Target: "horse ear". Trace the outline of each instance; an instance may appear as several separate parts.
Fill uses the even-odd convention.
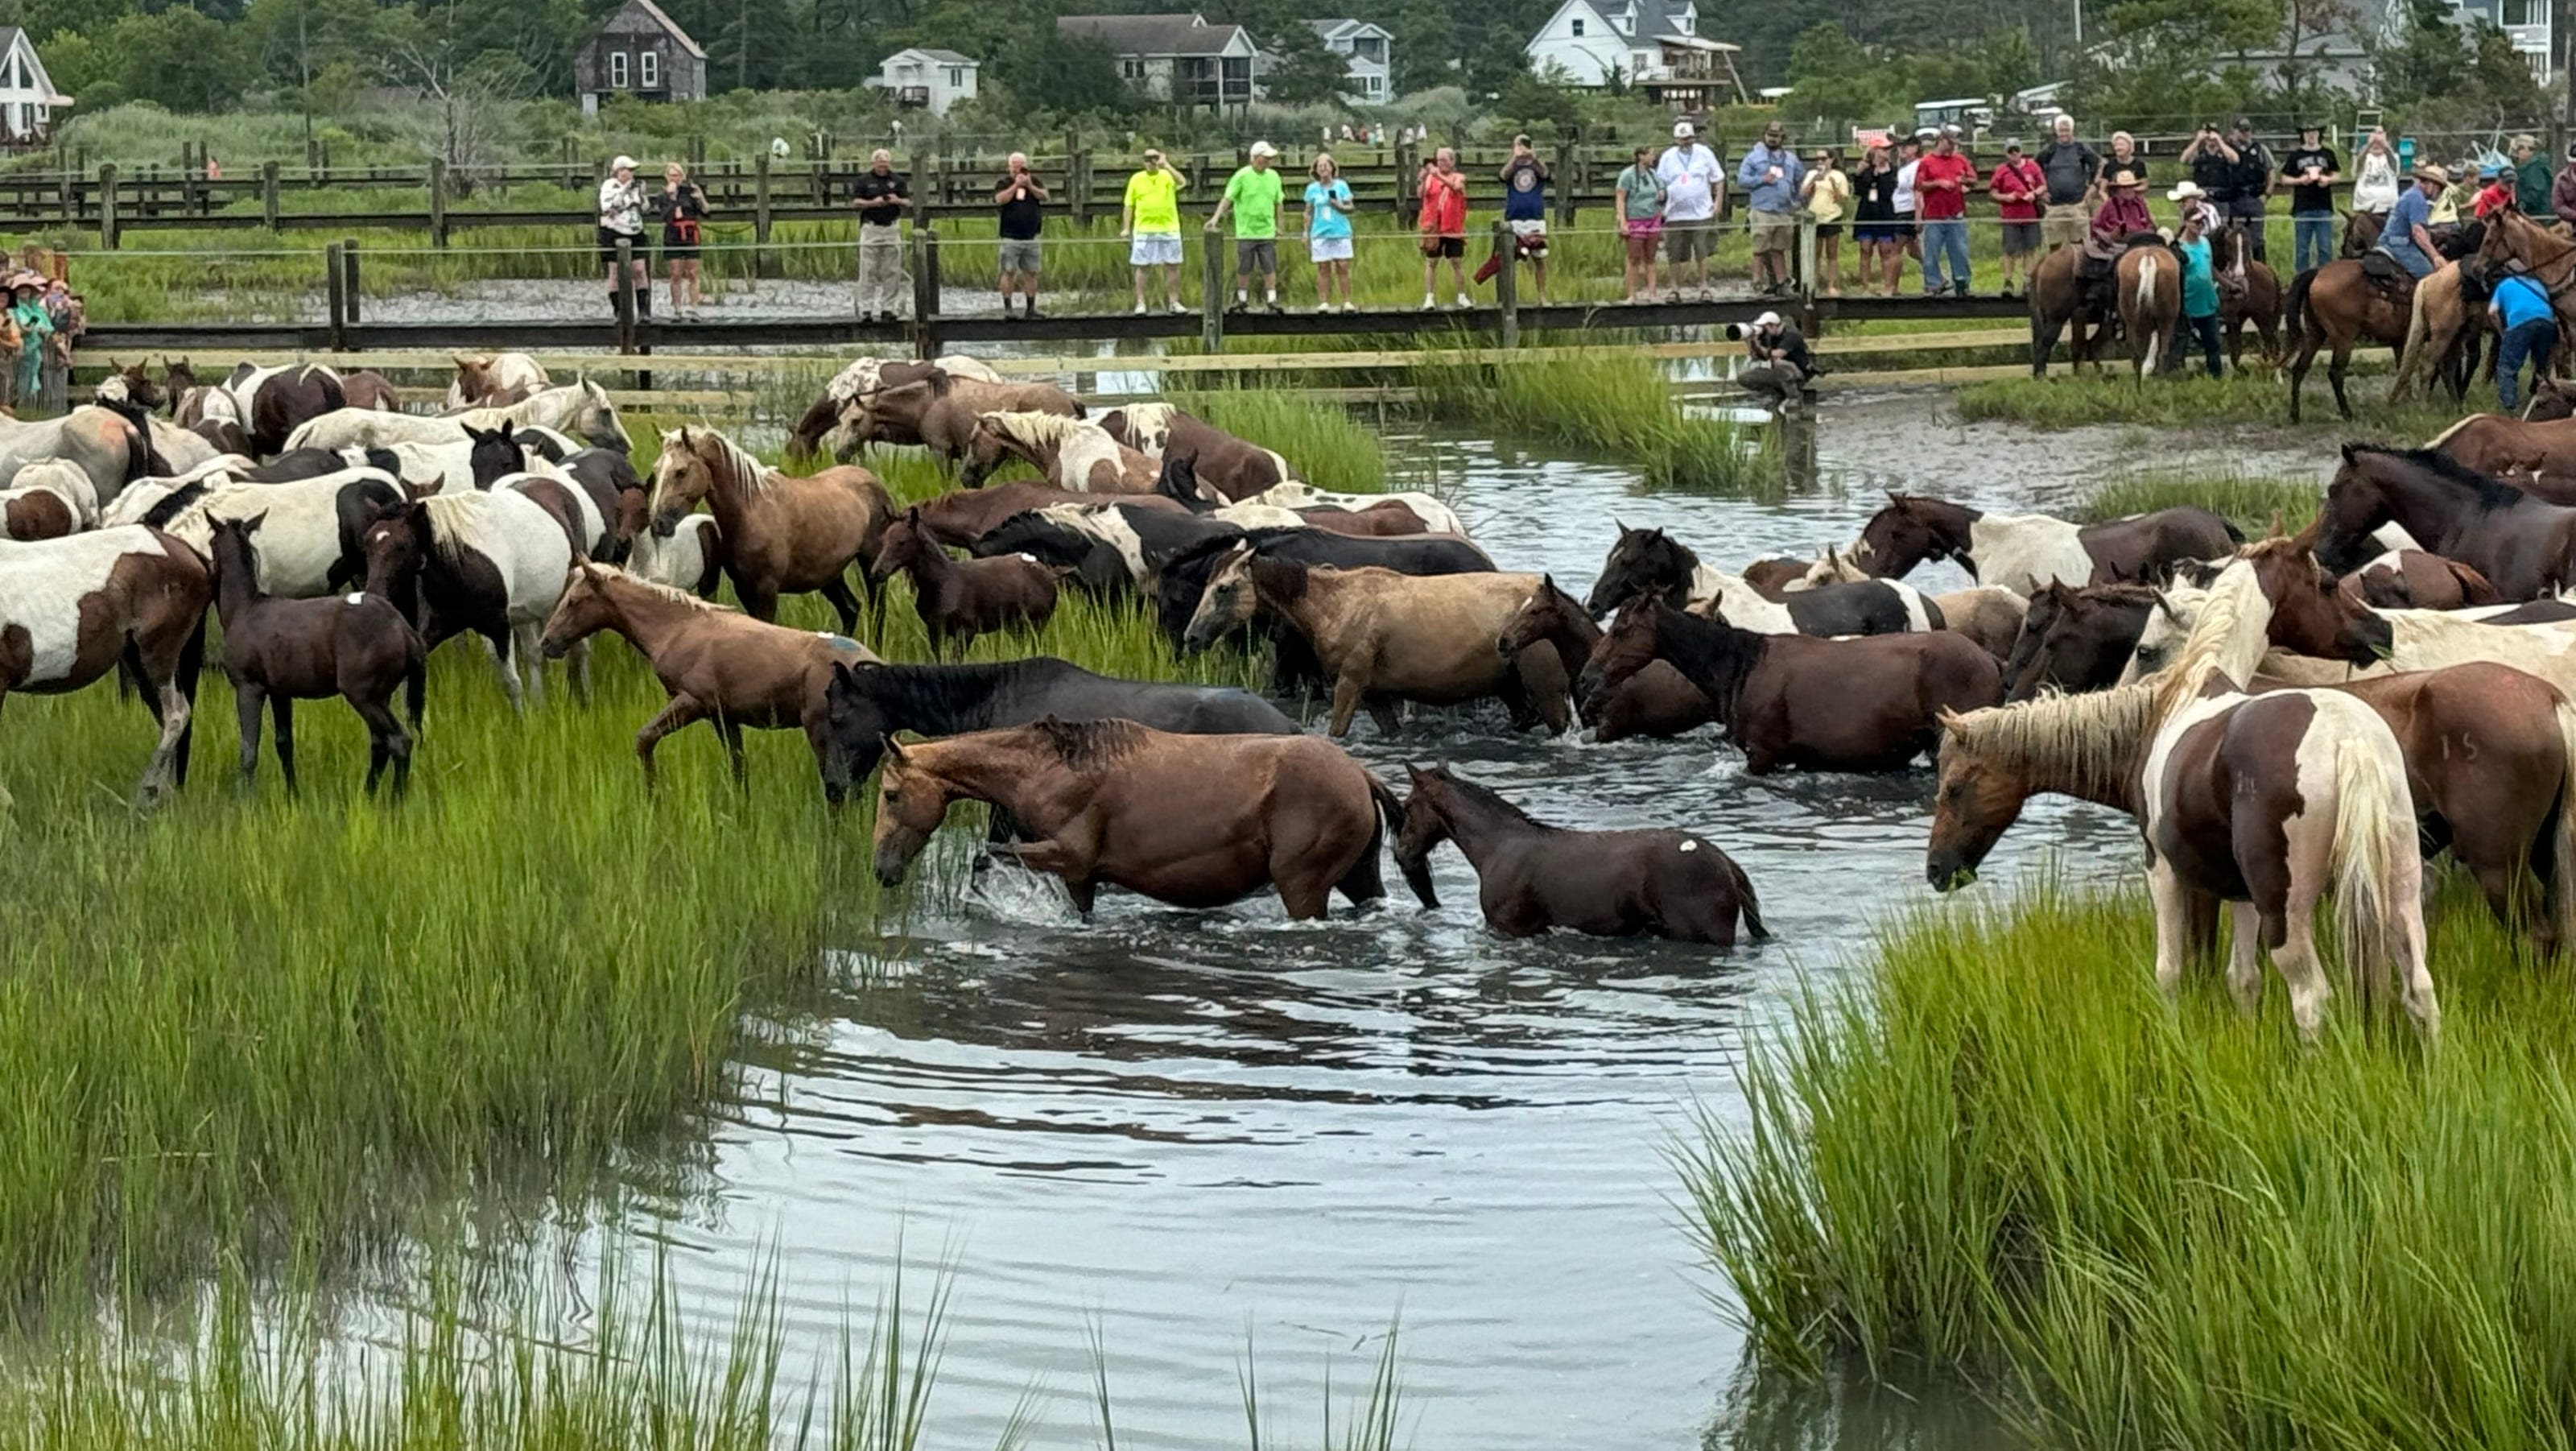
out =
[[[1941,707],[1936,712],[1936,721],[1945,733],[1954,736],[1964,734],[1964,722],[1959,713],[1947,707]]]
[[[2341,455],[2345,463],[2349,464],[2355,461],[2357,445],[2348,441],[2341,446]]]
[[[1410,781],[1417,789],[1429,777],[1429,773],[1411,762],[1407,762],[1404,766]]]
[[[892,733],[887,733],[880,738],[884,762],[889,765],[902,765],[908,758],[908,753]]]

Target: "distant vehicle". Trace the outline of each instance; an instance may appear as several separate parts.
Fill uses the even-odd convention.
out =
[[[1995,111],[1994,101],[1984,96],[1944,100],[1920,101],[1914,107],[1916,129],[1958,125],[1972,133],[1992,127]]]

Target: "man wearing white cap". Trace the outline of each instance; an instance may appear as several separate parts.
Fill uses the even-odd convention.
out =
[[[1684,119],[1673,126],[1674,143],[1657,162],[1656,175],[1665,187],[1664,235],[1667,261],[1673,266],[1673,301],[1679,301],[1682,268],[1690,266],[1699,298],[1707,301],[1712,295],[1707,282],[1707,260],[1713,247],[1725,173],[1721,161],[1710,148],[1697,142],[1693,124]]]
[[[636,175],[634,158],[620,154],[611,160],[608,177],[601,182],[598,193],[596,243],[607,278],[612,314],[617,311],[617,291],[622,286],[631,289],[637,317],[650,317],[650,290],[645,281],[647,257],[642,239],[645,192]],[[618,276],[617,251],[620,241],[629,247],[629,277],[622,279]]]
[[[1266,309],[1274,313],[1282,311],[1277,295],[1277,232],[1284,187],[1280,175],[1271,165],[1277,150],[1264,139],[1251,145],[1248,164],[1231,175],[1219,204],[1204,226],[1213,234],[1230,212],[1235,220],[1236,261],[1234,306],[1238,309],[1249,307],[1248,280],[1256,270],[1263,275]]]
[[[1749,361],[1736,377],[1740,385],[1767,403],[1788,407],[1798,406],[1810,390],[1808,381],[1813,371],[1813,358],[1799,331],[1787,325],[1777,312],[1763,312],[1744,333]]]

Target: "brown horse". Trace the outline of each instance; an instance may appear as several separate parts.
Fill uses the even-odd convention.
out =
[[[1266,615],[1305,638],[1334,688],[1329,732],[1344,736],[1356,712],[1365,705],[1383,735],[1396,733],[1398,701],[1447,705],[1491,697],[1502,698],[1518,720],[1533,712],[1555,734],[1570,725],[1567,678],[1552,647],[1537,646],[1508,657],[1499,650],[1500,635],[1542,582],[1538,576],[1483,573],[1418,577],[1383,568],[1326,569],[1258,555],[1243,545],[1213,573],[1184,635],[1184,648],[1202,649]]]
[[[1682,613],[1652,599],[1630,605],[1603,639],[1582,677],[1587,693],[1611,689],[1655,659],[1668,659],[1709,697],[1729,738],[1745,752],[1747,773],[1760,775],[1786,768],[1865,771],[1901,770],[1936,743],[1936,713],[1994,704],[2002,695],[2001,671],[1992,656],[1962,637],[1944,631],[1838,639],[1762,634]]]
[[[1930,497],[1889,492],[1888,503],[1871,516],[1847,557],[1881,578],[1900,578],[1926,561],[1946,558],[1957,562],[1982,584],[1998,586],[2029,596],[2051,581],[2073,585],[2162,581],[2182,562],[2225,556],[2244,540],[2241,531],[2215,513],[2195,506],[2179,506],[2103,523],[2082,525],[2038,514],[2006,515]]]
[[[2576,504],[2576,417],[2536,422],[2504,414],[2478,413],[2463,418],[2426,445],[2473,471],[2512,484],[2552,503]]]
[[[1017,515],[1067,505],[1089,508],[1104,503],[1101,495],[1061,489],[1037,482],[1014,482],[946,493],[914,507],[920,526],[943,546],[967,548]],[[1156,509],[1178,514],[1186,511],[1171,499],[1152,496],[1122,496],[1115,500],[1121,509]]]
[[[920,526],[918,510],[906,510],[887,525],[869,571],[878,582],[903,571],[912,583],[915,605],[934,653],[943,655],[953,638],[961,651],[980,634],[1007,629],[1041,630],[1057,608],[1058,592],[1053,572],[1029,556],[1016,554],[956,561]]]
[[[2344,386],[2352,351],[2360,341],[2378,342],[2391,348],[2402,368],[2411,320],[2411,288],[2406,296],[2393,296],[2371,280],[2361,260],[2339,259],[2298,275],[2290,286],[2287,303],[2287,332],[2295,347],[2290,366],[2290,419],[2296,423],[2301,417],[2301,388],[2318,352],[2330,349],[2329,380],[2340,416],[2353,417]]]
[[[1407,881],[1428,901],[1431,894],[1427,858],[1443,839],[1455,843],[1478,875],[1480,905],[1488,925],[1510,937],[1530,937],[1560,927],[1595,936],[1653,936],[1726,948],[1734,946],[1739,919],[1750,940],[1768,938],[1752,885],[1738,864],[1704,837],[1675,830],[1576,831],[1540,824],[1494,791],[1453,775],[1446,767],[1406,767],[1412,787],[1393,854]]]
[[[2326,569],[2355,569],[2382,552],[2370,535],[2383,524],[2397,522],[2424,548],[2478,570],[2507,601],[2535,600],[2576,583],[2576,509],[2550,504],[2477,473],[2441,452],[2390,450],[2347,443],[2318,517],[2314,549]]]
[[[836,457],[846,459],[869,443],[924,446],[953,464],[961,457],[977,416],[987,412],[1031,412],[1076,419],[1086,416],[1083,407],[1068,391],[1048,382],[1010,384],[959,376],[935,367],[911,376],[888,364],[876,387],[858,392],[841,404],[828,440]]]
[[[2109,319],[2096,317],[2078,271],[2083,253],[2079,247],[2062,247],[2044,257],[2031,269],[2028,293],[2031,328],[2031,363],[2033,375],[2042,377],[2062,331],[2068,335],[2072,365],[2080,370],[2088,361],[2100,368],[2096,349],[2107,339]]]
[[[1582,698],[1577,701],[1581,720],[1595,728],[1597,739],[1606,743],[1634,736],[1671,738],[1716,719],[1708,698],[1668,662],[1656,661],[1611,690],[1607,698]],[[1498,640],[1498,650],[1507,657],[1541,644],[1554,648],[1567,680],[1578,679],[1604,634],[1586,608],[1547,577],[1505,628]]]
[[[844,576],[850,563],[871,556],[894,509],[882,483],[866,469],[838,465],[808,478],[791,476],[768,467],[714,430],[683,428],[665,433],[653,477],[653,533],[666,539],[702,499],[716,519],[724,544],[723,568],[746,612],[759,621],[773,620],[781,593],[818,592],[833,605],[845,633],[857,628],[859,605]]]
[[[381,373],[371,370],[361,370],[342,375],[341,384],[346,407],[394,412],[402,411],[402,396]]]
[[[2388,552],[2342,577],[2336,588],[2351,604],[2371,608],[2405,608],[2452,610],[2503,602],[2493,585],[2470,566],[2421,550],[2403,549]]]
[[[679,590],[647,582],[612,565],[577,562],[539,642],[546,658],[558,658],[599,629],[614,630],[640,651],[670,697],[667,706],[638,731],[634,745],[648,789],[656,782],[654,751],[663,738],[698,720],[709,721],[723,742],[736,783],[745,781],[743,729],[801,729],[814,753],[828,799],[838,804],[850,787],[843,754],[833,748],[825,696],[836,665],[877,659],[854,640],[764,623]]]
[[[987,412],[980,415],[969,441],[959,481],[968,489],[977,488],[1007,459],[1018,458],[1038,468],[1045,482],[1061,489],[1099,494],[1155,495],[1161,470],[1160,463],[1119,443],[1096,424],[1054,414],[1033,412]]]
[[[2173,342],[2173,331],[2180,316],[2181,267],[2178,257],[2168,249],[2142,245],[2125,250],[2115,265],[2116,305],[2135,379],[2157,371]]]
[[[157,529],[133,524],[32,543],[0,545],[0,704],[12,693],[57,694],[78,690],[120,667],[160,726],[160,739],[138,787],[138,798],[148,806],[185,783],[193,706],[204,647],[204,618],[213,593],[208,567],[193,549]]]
[[[245,519],[213,521],[210,548],[216,607],[223,630],[222,667],[235,692],[240,730],[240,779],[246,788],[255,777],[264,703],[274,718],[274,749],[289,793],[297,788],[291,711],[294,700],[344,698],[368,729],[371,753],[363,789],[373,796],[389,763],[397,798],[407,789],[413,741],[390,707],[397,687],[405,687],[412,732],[421,724],[427,645],[390,599],[368,592],[308,600],[268,596],[260,590],[255,536],[265,515]]]
[[[1100,421],[1104,430],[1123,444],[1160,461],[1190,463],[1197,478],[1230,502],[1255,497],[1295,479],[1294,471],[1280,454],[1231,434],[1168,403],[1130,404],[1104,414]],[[1418,526],[1415,530],[1385,532],[1426,532]]]
[[[1403,809],[1392,790],[1331,743],[1315,736],[1206,736],[1169,734],[1124,721],[1066,722],[1050,717],[1032,725],[980,732],[909,746],[886,741],[874,832],[876,875],[889,886],[899,882],[957,799],[982,800],[1008,813],[1029,840],[995,847],[995,855],[1064,880],[1076,908],[1088,915],[1100,884],[1116,885],[1178,907],[1213,908],[1273,887],[1293,920],[1322,918],[1335,890],[1358,906],[1384,897],[1378,852]]]
[[[2096,585],[2075,589],[2054,582],[2033,597],[2022,640],[2016,647],[2008,674],[2007,702],[2036,698],[2044,692],[2081,693],[2103,689],[2117,682],[2131,659],[2149,614],[2158,606],[2159,594],[2153,587],[2125,584]]]
[[[2355,211],[2347,213],[2340,245],[2340,258],[2358,259],[2376,247],[2385,225],[2387,214]]]
[[[2563,329],[2576,323],[2576,301],[2569,298],[2570,284],[2576,282],[2576,238],[2509,209],[2489,222],[2480,243],[2479,256],[2493,264],[2518,263],[2548,292]]]
[[[2222,278],[2242,278],[2221,283],[2220,327],[2228,345],[2231,368],[2241,371],[2245,328],[2250,322],[2255,332],[2260,358],[2268,365],[2276,366],[2282,361],[2280,329],[2284,290],[2278,274],[2263,261],[2251,257],[2244,231],[2230,227],[2218,233],[2216,253]]]

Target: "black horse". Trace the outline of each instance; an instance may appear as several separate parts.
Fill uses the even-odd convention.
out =
[[[902,665],[867,662],[836,665],[825,694],[829,738],[851,782],[862,781],[877,768],[887,736],[902,730],[933,737],[1031,724],[1050,716],[1072,723],[1123,718],[1162,731],[1191,734],[1298,734],[1296,723],[1260,696],[1239,689],[1129,680],[1096,674],[1058,658],[1044,656],[1000,663]]]

